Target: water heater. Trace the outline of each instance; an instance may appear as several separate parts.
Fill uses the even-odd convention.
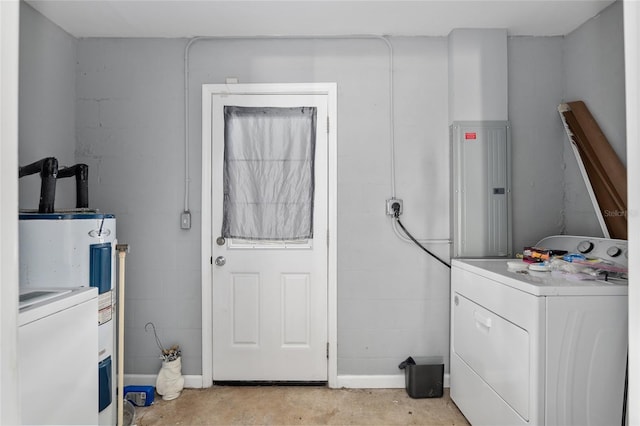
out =
[[[512,257],[511,156],[509,123],[505,121],[462,121],[453,123],[450,127],[451,157],[451,215],[452,257]]]
[[[98,420],[100,425],[112,425],[116,424],[115,347],[115,304],[116,256],[115,252],[116,240],[116,220],[114,215],[94,212],[74,212],[66,213],[59,212],[55,213],[21,213],[19,217],[19,235],[20,241],[19,256],[20,288],[75,287],[98,287],[98,365],[99,399],[96,403],[96,409],[99,413]]]

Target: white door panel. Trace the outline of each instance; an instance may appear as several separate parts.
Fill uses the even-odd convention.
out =
[[[212,295],[213,365],[213,381],[327,381],[327,375],[327,199],[327,95],[225,95],[213,94],[212,99],[212,246],[213,259],[224,257],[224,264],[220,266],[214,262]],[[222,228],[223,198],[224,124],[223,110],[226,105],[243,106],[293,107],[317,107],[313,239],[302,242],[256,242],[229,238],[220,245],[216,242]]]

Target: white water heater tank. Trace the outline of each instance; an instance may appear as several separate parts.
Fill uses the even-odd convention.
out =
[[[115,325],[116,235],[116,219],[114,215],[91,212],[21,213],[19,217],[19,260],[20,288],[98,287],[98,350],[99,400],[95,402],[100,425],[116,425]]]

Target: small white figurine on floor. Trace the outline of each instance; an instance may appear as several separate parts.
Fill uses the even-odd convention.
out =
[[[158,374],[156,382],[156,390],[163,398],[163,400],[172,400],[177,398],[180,394],[184,387],[184,378],[181,373],[181,362],[180,351],[177,346],[173,346],[166,354],[163,350],[163,359],[162,366]]]
[[[163,397],[163,400],[172,400],[177,398],[180,394],[184,387],[184,378],[181,372],[181,351],[178,345],[173,345],[170,349],[165,349],[160,341],[153,323],[150,322],[145,325],[145,331],[148,331],[148,326],[152,327],[158,349],[159,348],[163,355],[159,358],[163,360],[162,365],[156,380],[156,392]]]

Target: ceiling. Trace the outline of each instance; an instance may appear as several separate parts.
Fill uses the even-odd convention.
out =
[[[411,1],[391,0],[344,0],[340,1],[318,0],[275,1],[271,0],[246,1],[242,0],[26,0],[28,4],[75,37],[163,37],[176,38],[200,36],[348,35],[445,36],[454,28],[506,28],[510,35],[550,36],[567,34],[611,4],[615,0],[415,0]]]

